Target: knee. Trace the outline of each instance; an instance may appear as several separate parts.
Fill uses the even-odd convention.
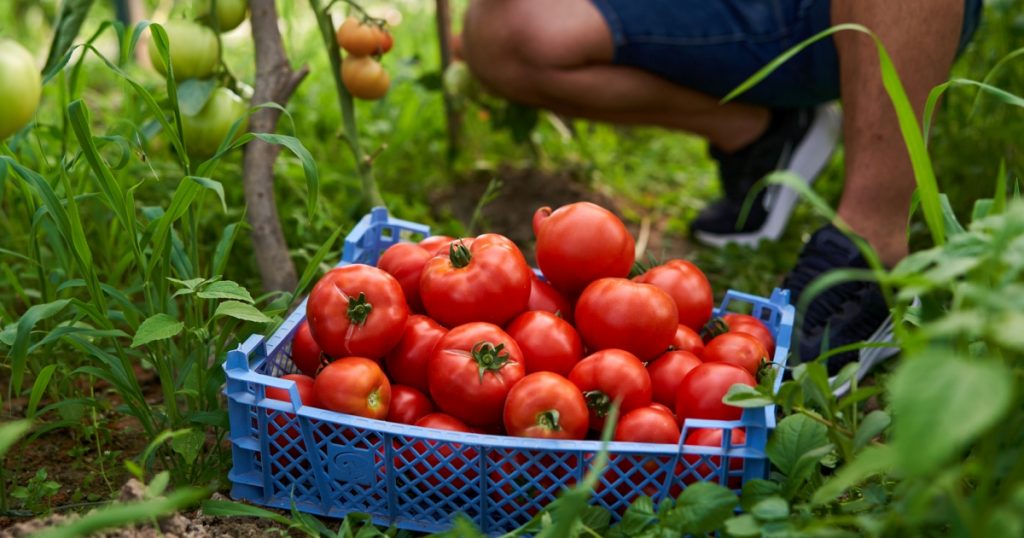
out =
[[[524,48],[522,44],[533,37],[529,14],[514,14],[509,2],[477,0],[471,3],[466,15],[463,33],[463,55],[472,72],[489,91],[508,99],[522,101],[528,100],[536,74],[536,58]]]

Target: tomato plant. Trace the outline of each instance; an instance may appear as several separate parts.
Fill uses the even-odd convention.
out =
[[[524,368],[522,354],[514,340],[498,326],[483,322],[475,322],[459,326],[448,332],[438,343],[428,365],[428,381],[430,396],[441,410],[473,426],[487,426],[502,422],[502,411],[508,392],[514,384],[524,377]]]
[[[543,311],[528,311],[519,315],[506,328],[506,332],[517,342],[523,355],[526,373],[545,371],[553,372],[566,377],[572,369],[583,357],[583,345],[579,334],[568,322],[549,312]]]
[[[508,435],[523,437],[558,439],[583,439],[587,433],[589,421],[587,404],[579,390],[575,385],[563,376],[550,372],[537,372],[526,376],[516,383],[508,393],[503,412],[503,422]]]
[[[618,349],[607,349],[593,354],[580,361],[570,372],[568,379],[576,385],[584,396],[589,409],[590,427],[598,432],[603,428],[605,419],[613,401],[620,400],[621,413],[627,413],[636,408],[650,404],[652,395],[651,380],[646,369],[637,357],[626,351]]]
[[[176,80],[195,79],[204,79],[212,76],[220,61],[220,45],[216,34],[210,28],[188,20],[177,19],[166,22],[163,27],[167,34],[169,50],[169,58]],[[156,45],[155,40],[151,39],[148,46],[149,57],[152,65],[162,75],[166,75],[167,71]]]
[[[307,316],[313,336],[323,351],[333,358],[353,355],[378,359],[384,356],[401,338],[409,312],[400,284],[395,278],[378,268],[360,264],[353,264],[332,269],[319,280],[312,290],[307,303]]]
[[[321,365],[322,359],[321,350],[319,346],[313,338],[307,321],[303,321],[299,326],[292,340],[291,355],[292,360],[296,367],[304,374],[311,377],[315,376]]]
[[[341,69],[342,80],[345,86],[354,97],[366,100],[378,100],[386,94],[390,86],[390,77],[381,64],[371,57],[349,55],[344,59]]]
[[[408,319],[400,340],[388,353],[385,357],[385,363],[391,379],[396,383],[413,387],[424,392],[429,391],[427,379],[428,364],[436,345],[448,331],[429,317],[421,315],[411,315]]]
[[[40,102],[42,85],[40,72],[32,55],[17,42],[7,39],[0,39],[0,101],[3,107],[0,116],[0,142],[23,127],[33,118]]]
[[[484,234],[471,241],[462,241],[450,244],[448,252],[438,254],[428,261],[421,276],[420,293],[425,309],[436,320],[447,328],[479,320],[501,326],[520,313],[524,311],[529,300],[531,271],[518,247],[510,240],[498,234]]]
[[[573,306],[561,293],[548,283],[533,275],[531,282],[531,289],[527,307],[528,311],[540,310],[555,313],[571,324],[573,323]]]
[[[384,373],[375,361],[364,357],[346,357],[335,361],[324,367],[315,379],[315,389],[318,398],[326,409],[363,417],[384,420],[388,415],[391,398],[391,385]]]
[[[685,325],[679,324],[670,346],[671,350],[689,351],[699,358],[703,355],[705,349],[705,345],[699,333]]]
[[[634,278],[635,281],[653,285],[665,291],[673,300],[678,312],[678,322],[696,331],[700,331],[711,317],[713,305],[713,296],[710,284],[703,272],[693,263],[683,260],[671,260]]]
[[[392,275],[397,279],[401,286],[408,304],[413,312],[423,312],[419,291],[419,283],[423,268],[427,262],[432,256],[427,250],[416,244],[403,242],[390,246],[379,258],[377,267]]]
[[[683,379],[679,386],[676,399],[675,412],[679,424],[684,424],[687,418],[726,420],[739,420],[743,409],[722,403],[722,399],[733,384],[757,385],[754,377],[746,370],[735,365],[721,362],[706,362],[691,370]]]
[[[668,351],[647,365],[648,372],[652,382],[652,397],[654,401],[671,408],[675,406],[678,387],[687,374],[703,362],[692,353],[687,351]]]
[[[620,219],[609,211],[593,203],[579,202],[561,207],[553,212],[547,207],[539,208],[533,218],[533,229],[537,238],[536,255],[538,266],[551,284],[571,297],[576,297],[590,282],[607,277],[627,277],[634,261],[634,240]]]
[[[407,424],[413,424],[434,411],[433,405],[424,393],[412,387],[396,384],[391,386],[391,399],[386,421]]]
[[[751,335],[740,332],[729,332],[713,338],[707,345],[703,360],[710,363],[726,363],[738,366],[755,376],[763,363],[768,361],[768,356],[766,351],[759,341]]]
[[[598,350],[615,348],[625,350],[645,361],[655,358],[667,350],[676,332],[678,324],[675,305],[670,297],[657,287],[620,278],[604,278],[591,283],[580,296],[575,308],[576,327],[589,350]]]
[[[234,136],[237,140],[246,130],[248,119],[248,106],[240,97],[227,88],[219,87],[214,90],[209,99],[196,115],[181,114],[181,119],[184,138],[189,155],[195,158],[208,158],[214,155],[228,135],[235,122],[242,120]]]
[[[245,0],[217,0],[216,11],[217,23],[217,27],[220,32],[226,32],[235,29],[245,20],[248,9],[248,2]],[[197,19],[210,19],[210,12],[213,4],[213,0],[202,0],[195,3]]]

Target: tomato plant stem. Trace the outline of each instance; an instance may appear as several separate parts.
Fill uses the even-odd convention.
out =
[[[364,200],[372,206],[381,206],[386,205],[379,191],[372,169],[372,163],[366,156],[360,144],[358,130],[356,123],[353,97],[348,91],[341,78],[341,65],[342,61],[336,41],[333,21],[330,15],[321,5],[320,0],[310,0],[311,7],[316,15],[319,28],[330,60],[342,114],[345,137],[355,159],[357,169],[361,179]]]

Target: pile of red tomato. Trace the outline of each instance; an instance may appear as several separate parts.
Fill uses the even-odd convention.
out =
[[[615,441],[677,443],[686,418],[736,420],[742,409],[721,403],[732,384],[755,385],[758,369],[771,358],[775,345],[770,331],[755,317],[734,313],[712,321],[712,290],[703,272],[689,261],[671,260],[629,280],[634,260],[634,239],[614,214],[592,203],[574,203],[553,211],[542,207],[534,217],[537,263],[546,280],[537,277],[514,242],[496,233],[461,239],[437,236],[415,243],[397,243],[382,254],[377,267],[355,264],[332,269],[315,286],[307,302],[307,318],[294,337],[291,357],[302,374],[284,376],[296,382],[304,404],[365,417],[446,430],[553,439],[583,439],[598,433],[613,402],[620,402],[621,415],[614,434]],[[697,429],[688,436],[685,443],[718,447],[723,432]],[[744,444],[743,430],[734,431],[733,443]],[[284,391],[268,391],[269,397],[287,400]]]

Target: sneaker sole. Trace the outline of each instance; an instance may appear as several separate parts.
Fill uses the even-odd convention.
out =
[[[855,377],[858,383],[873,369],[880,363],[898,354],[900,347],[869,347],[858,350],[858,361],[859,365]],[[892,316],[890,314],[886,319],[865,342],[872,343],[892,343],[894,339],[893,324]],[[833,390],[833,394],[838,397],[845,395],[850,390],[851,382],[847,383]],[[834,376],[829,379],[830,383],[835,380]]]
[[[831,103],[818,108],[813,122],[804,138],[794,151],[789,166],[784,170],[795,174],[809,185],[813,183],[830,159],[837,146],[842,120],[841,112],[837,104]],[[733,234],[718,234],[695,230],[694,235],[697,240],[708,246],[721,247],[731,243],[754,247],[764,239],[776,240],[781,236],[798,199],[798,193],[792,189],[781,185],[769,185],[766,195],[775,197],[762,228],[752,232]]]

